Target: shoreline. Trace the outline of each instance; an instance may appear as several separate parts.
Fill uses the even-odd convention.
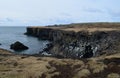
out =
[[[1,55],[3,51],[3,54],[12,54],[14,53],[10,51],[2,48],[0,48],[1,53],[0,53]]]

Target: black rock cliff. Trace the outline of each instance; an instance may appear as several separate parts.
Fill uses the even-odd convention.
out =
[[[43,50],[47,52],[48,52],[55,56],[58,56],[68,58],[87,58],[95,56],[99,56],[105,54],[110,54],[115,53],[120,51],[120,31],[113,31],[115,30],[109,31],[99,31],[91,32],[91,33],[87,31],[81,31],[77,32],[71,31],[66,31],[57,29],[53,29],[50,27],[36,28],[38,27],[27,27],[27,31],[26,34],[28,35],[35,36],[43,40],[48,40],[52,42],[49,45],[48,43],[48,47]]]

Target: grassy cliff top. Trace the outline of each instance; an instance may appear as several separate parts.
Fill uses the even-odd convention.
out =
[[[70,24],[62,25],[57,25],[43,26],[31,26],[27,28],[45,28],[56,29],[68,31],[73,31],[77,32],[82,31],[87,31],[91,32],[98,31],[120,31],[120,23],[78,23],[74,24]]]

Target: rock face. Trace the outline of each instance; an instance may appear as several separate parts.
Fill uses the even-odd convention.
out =
[[[15,43],[10,45],[10,49],[12,49],[18,51],[23,50],[27,50],[29,48],[20,42],[18,41],[16,42]]]
[[[64,57],[68,57],[81,58],[81,57],[86,58],[94,56],[98,56],[103,54],[105,53],[109,54],[117,52],[119,52],[120,44],[120,32],[113,31],[107,32],[93,32],[90,36],[88,32],[82,32],[84,31],[80,32],[79,32],[74,35],[70,34],[71,35],[65,34],[63,35],[62,38],[55,41],[54,40],[52,44],[54,45],[50,50],[51,53],[55,55],[60,55]]]
[[[27,34],[30,35],[35,36],[41,39],[45,40],[49,40],[52,42],[48,45],[53,45],[51,46],[47,46],[49,47],[43,50],[48,51],[52,54],[52,55],[64,57],[69,58],[87,58],[95,56],[98,56],[104,54],[110,54],[115,53],[120,51],[120,31],[113,31],[115,30],[107,31],[99,31],[91,32],[91,33],[87,31],[81,31],[77,32],[71,31],[66,31],[57,29],[53,29],[49,27],[50,28],[36,28],[28,27],[27,30]]]

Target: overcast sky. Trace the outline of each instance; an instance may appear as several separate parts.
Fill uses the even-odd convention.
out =
[[[43,25],[60,24],[76,23],[87,22],[120,22],[120,0],[0,0],[0,26],[6,26],[4,25],[10,26],[8,25],[15,26],[31,26],[35,25],[39,26]]]

